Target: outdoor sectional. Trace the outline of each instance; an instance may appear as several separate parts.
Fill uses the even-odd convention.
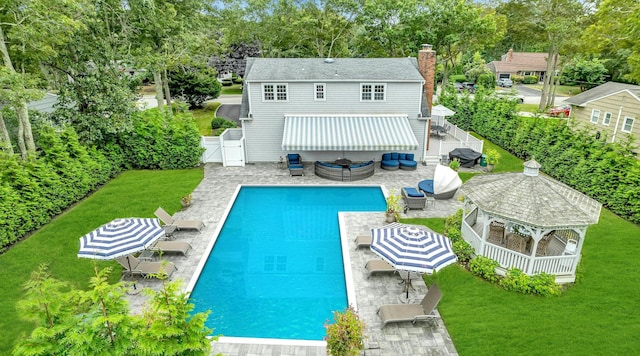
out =
[[[395,170],[399,169],[406,170],[417,170],[417,163],[414,159],[414,154],[406,153],[401,153],[393,152],[391,153],[386,153],[382,155],[381,168],[387,170]]]
[[[368,178],[374,174],[374,162],[372,161],[361,163],[352,164],[348,167],[345,167],[331,163],[316,161],[315,164],[315,175],[321,177],[332,180],[341,181],[353,181]]]

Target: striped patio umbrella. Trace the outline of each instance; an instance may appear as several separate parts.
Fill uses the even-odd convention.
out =
[[[147,248],[165,234],[158,220],[154,218],[128,218],[124,219],[116,219],[81,237],[79,242],[80,246],[78,257],[106,260],[113,259],[133,253]]]
[[[395,269],[419,273],[433,273],[450,264],[455,263],[457,259],[452,247],[450,239],[445,236],[436,233],[423,226],[419,226],[395,223],[379,228],[372,229],[372,243],[370,248],[384,260],[391,264]]]

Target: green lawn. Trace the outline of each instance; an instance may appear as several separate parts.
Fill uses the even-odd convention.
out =
[[[538,104],[518,104],[516,110],[519,112],[529,112],[534,113],[538,111]]]
[[[572,86],[560,85],[556,87],[556,95],[563,96],[572,96],[581,93],[580,87],[578,86]],[[540,84],[528,84],[524,86],[526,86],[534,89],[541,90],[543,86]]]
[[[242,85],[240,84],[234,84],[230,86],[222,86],[221,94],[242,94]]]
[[[640,250],[640,226],[630,223],[603,209],[599,224],[590,227],[586,235],[576,283],[570,286],[562,296],[546,298],[509,292],[472,275],[459,265],[450,266],[439,272],[435,277],[444,295],[438,309],[460,355],[548,355],[555,354],[570,355],[603,354],[612,355],[635,354],[640,347],[640,341],[635,337],[640,331],[640,289],[637,282],[640,278],[640,259],[634,253]],[[485,139],[484,149],[496,148],[502,157],[494,172],[522,172],[523,162]],[[413,219],[402,221],[426,225],[439,233],[444,230],[444,219]],[[459,173],[466,182],[474,173]]]
[[[16,303],[23,295],[22,286],[29,278],[31,273],[42,263],[48,263],[52,274],[55,278],[67,281],[78,288],[86,288],[95,263],[101,267],[110,266],[115,269],[110,278],[113,283],[120,278],[121,268],[117,263],[112,261],[102,262],[77,257],[79,238],[93,229],[118,217],[154,217],[153,213],[160,205],[171,214],[181,208],[180,198],[192,191],[203,178],[203,168],[187,170],[149,171],[130,171],[122,174],[104,186],[99,190],[58,217],[28,238],[14,246],[0,257],[0,325],[2,336],[0,340],[0,355],[7,355],[11,353],[14,342],[20,335],[30,333],[34,325],[19,318],[16,309]]]
[[[204,108],[200,109],[190,110],[196,120],[196,125],[201,135],[206,136],[210,136],[212,132],[211,127],[211,120],[215,117],[216,109],[222,104],[218,102],[210,102],[206,103]]]

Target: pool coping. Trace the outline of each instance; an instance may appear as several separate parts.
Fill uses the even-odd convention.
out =
[[[360,184],[347,186],[340,184],[238,184],[222,215],[204,252],[203,256],[200,260],[185,290],[188,295],[191,294],[195,286],[215,244],[242,187],[337,187],[341,188],[368,187],[379,187],[386,201],[389,193],[383,184]],[[347,228],[344,222],[344,213],[360,213],[356,211],[343,212],[338,211],[338,223],[342,253],[348,306],[352,306],[357,311],[357,301],[350,255]],[[219,336],[218,341],[227,343],[250,344],[282,345],[293,346],[317,346],[326,347],[326,341],[322,340],[311,340],[289,339],[235,337],[225,336]]]

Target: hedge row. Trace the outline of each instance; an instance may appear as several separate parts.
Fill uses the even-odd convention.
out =
[[[515,115],[516,104],[511,102],[491,99],[482,93],[476,93],[475,99],[459,98],[453,92],[447,92],[439,98],[441,103],[458,113],[449,120],[464,129],[474,131],[524,160],[534,157],[542,166],[543,172],[597,200],[616,214],[634,223],[640,223],[640,163],[631,152],[629,144],[606,143],[604,136],[598,140],[590,131],[580,129],[576,123],[564,120],[537,118],[521,118]]]
[[[14,243],[25,235],[49,222],[53,217],[91,192],[126,168],[154,169],[159,168],[183,168],[192,167],[198,164],[202,151],[199,145],[199,135],[193,119],[187,114],[176,115],[172,118],[163,116],[157,110],[140,113],[133,132],[125,132],[98,148],[85,146],[80,143],[74,129],[70,127],[56,128],[45,125],[34,125],[34,133],[37,141],[38,153],[37,158],[24,161],[17,155],[10,155],[0,152],[0,236],[0,250]]]

